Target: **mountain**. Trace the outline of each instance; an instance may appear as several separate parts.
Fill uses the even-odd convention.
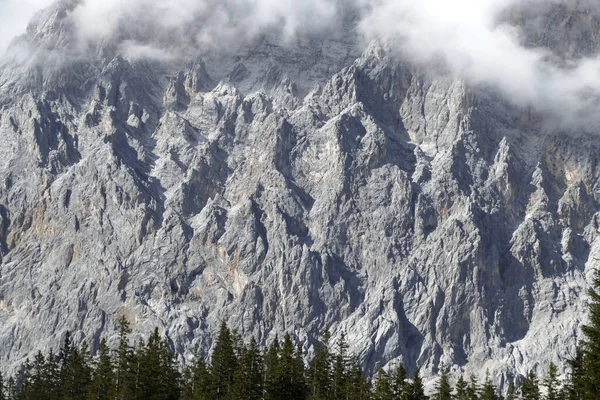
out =
[[[103,336],[114,342],[117,318],[125,314],[137,334],[146,335],[157,325],[181,357],[188,357],[195,344],[208,353],[222,319],[248,340],[252,334],[262,344],[287,331],[310,347],[326,328],[336,337],[343,332],[368,372],[388,363],[404,362],[410,371],[418,366],[430,377],[442,364],[482,375],[489,367],[498,382],[573,356],[580,323],[585,319],[585,290],[600,256],[599,138],[593,129],[566,129],[545,113],[516,105],[493,88],[471,84],[438,65],[415,65],[376,41],[363,49],[349,19],[346,34],[286,44],[267,34],[235,52],[195,54],[166,60],[126,57],[115,43],[104,40],[77,54],[69,15],[76,2],[63,1],[34,17],[25,35],[17,39],[0,71],[0,349],[1,365],[11,370],[40,349],[56,348],[68,330],[76,341],[89,340],[95,349]],[[556,4],[540,14],[547,32],[525,25],[525,43],[547,46],[563,58],[595,54],[598,15]],[[518,10],[507,16],[518,27],[525,15]],[[579,26],[573,48],[569,23]]]

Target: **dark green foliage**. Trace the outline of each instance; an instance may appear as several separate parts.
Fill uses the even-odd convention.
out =
[[[223,320],[221,325],[215,348],[211,361],[211,373],[213,380],[213,392],[215,400],[225,398],[230,394],[237,362],[234,346],[234,339],[231,332]]]
[[[278,338],[276,337],[269,347],[269,348],[265,356],[264,371],[265,378],[264,379],[264,396],[265,400],[272,400],[277,399],[277,376],[279,368],[279,359],[280,347]]]
[[[507,394],[506,395],[505,400],[516,400],[517,398],[516,387],[513,380],[511,379],[508,384]]]
[[[373,400],[385,400],[392,399],[393,397],[392,381],[388,373],[381,368],[379,368],[377,373],[375,377],[373,391]]]
[[[315,356],[309,364],[308,372],[309,392],[309,399],[329,399],[332,386],[332,373],[331,369],[332,361],[332,355],[329,349],[329,342],[331,338],[330,334],[327,330],[323,335],[322,339],[317,345]]]
[[[455,397],[453,397],[457,400],[468,400],[469,398],[468,385],[466,381],[464,379],[462,375],[458,378],[456,385]]]
[[[537,376],[534,371],[530,371],[527,376],[523,380],[521,383],[521,391],[523,400],[540,400],[541,397],[538,380]]]
[[[580,345],[582,352],[582,365],[584,373],[579,382],[577,382],[582,388],[581,393],[582,399],[597,399],[600,392],[600,292],[600,273],[596,272],[593,282],[593,287],[588,290],[588,294],[590,298],[588,305],[589,313],[589,323],[581,328],[586,338]]]
[[[409,400],[427,400],[429,397],[425,396],[423,383],[420,376],[420,370],[418,367],[413,374],[412,381],[410,387],[410,393]]]
[[[182,400],[209,400],[213,398],[212,391],[212,379],[204,358],[197,348],[194,355],[194,362],[189,366],[187,368],[184,374],[184,385],[182,393]]]
[[[584,354],[580,346],[577,350],[575,359],[568,361],[571,368],[571,373],[570,380],[567,385],[565,385],[564,391],[568,400],[579,400],[589,398],[586,394],[587,382],[584,366]]]
[[[133,359],[135,360],[134,369],[134,374],[136,383],[135,390],[135,398],[149,400],[175,400],[179,398],[179,380],[177,368],[169,351],[167,342],[161,339],[157,327],[144,346],[140,343]]]
[[[427,400],[419,369],[415,370],[411,379],[407,379],[406,371],[402,365],[387,372],[381,367],[371,383],[364,374],[357,359],[349,353],[349,345],[344,334],[330,348],[331,337],[327,331],[315,346],[313,356],[305,367],[303,346],[286,333],[281,343],[276,338],[264,352],[252,338],[247,344],[223,322],[209,364],[197,348],[193,361],[184,368],[176,361],[167,341],[156,328],[147,341],[140,340],[135,348],[128,343],[131,330],[128,322],[123,316],[119,321],[119,339],[117,349],[111,352],[105,340],[101,340],[95,358],[91,356],[85,343],[79,347],[73,344],[72,336],[68,333],[57,356],[51,351],[45,356],[40,351],[31,362],[27,359],[17,375],[4,381],[0,375],[0,400],[210,400],[214,399],[239,400]],[[574,360],[570,361],[571,375],[562,385],[558,378],[558,368],[552,363],[540,389],[537,376],[532,370],[520,381],[521,400],[589,400],[598,398],[595,386],[592,337],[597,326],[593,318],[586,328],[587,342],[582,345]],[[453,394],[448,373],[441,372],[431,396],[431,400],[502,400],[492,383],[489,373],[481,387],[473,374],[468,384],[460,375]],[[505,400],[515,400],[519,398],[513,381],[509,379]]]
[[[496,395],[496,391],[494,386],[493,385],[488,371],[487,370],[486,374],[486,378],[482,387],[480,390],[479,399],[482,400],[498,400],[498,396]]]
[[[435,387],[435,391],[432,397],[432,400],[452,400],[452,389],[450,385],[449,378],[448,374],[444,371],[437,382]]]
[[[479,388],[476,376],[472,374],[470,376],[469,385],[467,388],[467,399],[470,400],[479,400],[478,391],[479,393]]]
[[[558,372],[557,368],[555,364],[551,362],[549,368],[548,374],[544,380],[543,384],[546,390],[546,394],[545,399],[548,400],[559,400],[560,384],[558,380]]]
[[[116,369],[115,373],[116,385],[116,400],[126,400],[133,397],[135,389],[135,382],[133,370],[133,353],[129,343],[129,336],[131,331],[130,325],[125,316],[121,316],[118,322],[119,342],[116,357]]]
[[[239,365],[234,374],[234,381],[232,391],[232,398],[244,398],[248,400],[262,400],[264,387],[263,383],[264,371],[263,359],[257,344],[253,337],[249,347],[242,346],[240,356]],[[207,388],[203,390],[207,393]]]
[[[337,344],[337,353],[335,354],[332,378],[332,399],[339,400],[347,399],[349,390],[347,379],[350,364],[350,360],[348,354],[348,344],[346,340],[345,333],[342,332],[341,336]]]
[[[99,348],[89,393],[89,400],[111,400],[115,398],[116,394],[116,377],[113,363],[108,346],[107,345],[105,339],[101,339]]]
[[[393,382],[394,400],[409,400],[411,393],[411,387],[407,380],[406,371],[403,365],[400,365],[396,370],[394,376]]]
[[[369,380],[365,376],[356,359],[352,364],[349,370],[348,375],[348,381],[349,391],[347,400],[365,400],[370,399],[371,395],[371,388]]]

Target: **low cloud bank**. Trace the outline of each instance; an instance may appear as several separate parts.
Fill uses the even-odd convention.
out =
[[[79,45],[100,40],[119,40],[122,52],[131,59],[145,58],[166,61],[189,54],[190,49],[200,52],[217,51],[233,51],[266,34],[276,35],[289,45],[310,37],[319,38],[345,34],[341,28],[344,20],[352,20],[364,44],[374,39],[382,40],[394,51],[413,62],[426,64],[442,60],[447,68],[471,82],[494,87],[520,106],[532,106],[542,111],[562,114],[566,120],[575,121],[595,113],[600,99],[600,60],[595,51],[599,46],[588,33],[593,32],[600,20],[600,3],[589,0],[261,0],[65,0],[77,3],[69,15]],[[47,5],[52,0],[6,0],[0,4],[1,52],[8,44],[9,38],[24,30],[25,22],[33,11]],[[574,13],[576,23],[569,25],[564,13]],[[579,47],[588,49],[588,53],[571,50]]]

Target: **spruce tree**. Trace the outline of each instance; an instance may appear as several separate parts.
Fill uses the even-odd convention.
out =
[[[20,383],[19,391],[20,399],[26,400],[32,397],[32,383],[33,379],[32,372],[33,368],[31,362],[26,358],[25,362],[21,368],[19,375],[19,379]]]
[[[496,394],[496,390],[491,380],[489,369],[486,373],[486,377],[483,385],[480,391],[479,398],[481,400],[496,400],[499,398]]]
[[[347,400],[369,400],[371,396],[371,389],[369,380],[365,376],[357,360],[355,358],[352,363],[349,371],[348,382],[349,387],[350,387]]]
[[[507,393],[505,399],[506,400],[516,400],[517,398],[516,387],[513,379],[510,379],[508,385]]]
[[[424,388],[422,380],[420,376],[420,370],[418,367],[413,374],[412,381],[410,385],[410,389],[411,393],[410,396],[410,400],[427,400],[428,398],[424,393]]]
[[[466,381],[464,379],[462,375],[461,375],[457,381],[456,385],[455,386],[455,393],[454,398],[457,400],[469,400],[468,391],[468,385]]]
[[[278,399],[303,399],[305,394],[304,368],[300,368],[297,361],[294,345],[289,334],[286,333],[282,344],[279,358],[279,362],[276,370],[275,391],[275,397]]]
[[[237,362],[234,347],[234,339],[231,332],[224,321],[221,324],[219,333],[211,360],[211,375],[213,379],[214,391],[215,399],[221,399],[225,398],[229,395],[233,381],[233,376]]]
[[[452,400],[452,389],[449,381],[449,377],[446,371],[444,371],[442,366],[443,371],[441,376],[436,384],[434,393],[431,400]]]
[[[578,346],[575,359],[569,361],[568,363],[571,369],[570,379],[565,391],[568,395],[568,400],[575,400],[586,399],[587,378],[586,376],[584,364],[584,353],[580,347]]]
[[[271,344],[264,358],[264,378],[263,382],[264,400],[276,400],[278,397],[278,389],[277,385],[278,379],[280,346],[277,336]]]
[[[471,374],[469,380],[469,385],[467,389],[467,396],[468,400],[479,400],[479,396],[478,395],[479,391],[479,387],[477,377],[473,374]]]
[[[6,394],[7,400],[18,400],[20,396],[19,395],[19,390],[14,377],[12,376],[11,375],[7,381],[6,388]]]
[[[392,381],[388,373],[381,368],[379,368],[376,374],[373,386],[373,400],[387,400],[392,399],[394,395],[392,385]]]
[[[197,347],[194,353],[194,362],[186,370],[185,384],[182,396],[182,400],[209,400],[213,398],[212,389],[212,379],[204,358]]]
[[[303,350],[302,343],[299,342],[296,347],[296,351],[294,355],[293,362],[293,370],[292,374],[294,378],[295,386],[295,390],[294,392],[298,399],[306,399],[308,395],[308,385],[306,379],[306,368],[304,362],[304,354]]]
[[[349,364],[348,349],[348,342],[347,344],[345,333],[342,332],[337,344],[337,352],[335,355],[334,360],[332,380],[332,399],[339,400],[344,400],[347,396],[347,377]]]
[[[105,339],[103,338],[100,343],[98,351],[97,360],[93,375],[89,396],[90,400],[113,400],[116,395],[116,377],[113,363],[111,355]]]
[[[46,399],[48,394],[46,391],[47,378],[46,377],[46,357],[39,350],[34,359],[32,367],[32,375],[31,390],[28,395],[28,399],[35,400],[40,399],[38,400]]]
[[[250,400],[261,400],[263,397],[263,383],[264,369],[263,360],[259,349],[255,339],[252,337],[249,347],[242,346],[239,365],[234,374],[234,382],[232,396],[234,398],[242,398]]]
[[[548,374],[544,380],[543,384],[546,390],[545,400],[559,400],[560,384],[558,380],[558,371],[556,366],[552,361],[549,366]]]
[[[540,400],[541,396],[539,388],[538,378],[533,370],[528,373],[527,377],[524,378],[521,383],[521,391],[523,400]]]
[[[392,386],[394,394],[393,400],[408,400],[410,395],[410,385],[407,381],[406,370],[402,364],[396,368],[393,379]]]
[[[332,373],[331,369],[332,359],[332,355],[329,349],[329,342],[331,338],[329,331],[324,332],[321,341],[317,342],[315,354],[309,365],[307,373],[309,374],[308,380],[309,382],[309,395],[311,399],[329,399],[332,386]]]
[[[588,303],[589,317],[589,323],[581,328],[585,337],[581,344],[583,359],[583,367],[585,378],[581,383],[584,385],[584,399],[590,399],[595,398],[600,392],[600,292],[600,273],[598,270],[595,274],[592,286],[588,291],[590,299]]]
[[[58,358],[51,348],[46,358],[44,375],[46,379],[45,383],[46,387],[47,399],[50,400],[58,400],[60,397],[60,368],[58,362]]]
[[[119,341],[116,356],[115,376],[116,382],[116,400],[127,400],[133,397],[134,388],[135,384],[133,379],[132,350],[129,343],[129,336],[131,332],[130,324],[123,314],[118,321],[118,331]]]

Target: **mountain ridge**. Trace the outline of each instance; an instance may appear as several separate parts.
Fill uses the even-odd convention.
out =
[[[381,364],[404,362],[410,370],[418,366],[430,377],[441,364],[469,372],[498,371],[497,381],[573,356],[580,322],[585,318],[584,292],[598,253],[598,136],[552,128],[552,116],[514,105],[490,88],[470,84],[435,68],[422,68],[403,61],[385,46],[375,41],[360,55],[353,40],[278,46],[264,39],[248,54],[180,61],[127,60],[115,46],[101,47],[96,60],[79,59],[61,66],[5,63],[0,74],[0,183],[0,339],[2,359],[18,363],[41,347],[57,347],[68,329],[76,341],[89,340],[94,349],[105,335],[114,342],[115,322],[123,313],[142,336],[158,325],[180,356],[196,344],[207,353],[220,320],[263,343],[287,330],[310,348],[323,329],[346,333],[352,349],[370,373]],[[70,43],[63,30],[66,11],[59,6],[42,14],[23,39],[32,43]],[[47,28],[58,36],[38,36]]]

